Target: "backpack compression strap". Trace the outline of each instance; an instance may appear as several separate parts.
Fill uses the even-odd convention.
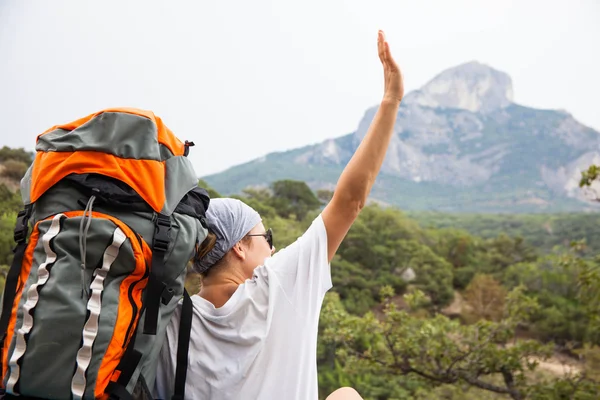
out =
[[[155,335],[157,330],[159,309],[161,301],[168,303],[171,299],[173,294],[167,290],[164,281],[164,262],[170,242],[170,235],[171,223],[169,217],[159,214],[155,223],[155,229],[152,246],[152,253],[151,268],[147,286],[143,301],[142,312],[145,316],[143,331],[144,334]],[[105,391],[111,400],[133,400],[132,394],[127,391],[126,388],[134,373],[142,357],[141,353],[135,349],[136,332],[134,334],[131,341],[117,368],[121,372],[117,381],[113,381],[109,383]]]
[[[177,352],[175,377],[174,388],[174,394],[170,400],[184,400],[185,396],[185,385],[187,373],[189,345],[191,330],[193,311],[193,304],[188,292],[184,289],[182,309],[179,328]],[[138,351],[133,350],[135,341],[135,334],[130,344],[117,369],[121,371],[119,378],[116,382],[110,382],[105,393],[109,395],[109,400],[134,400],[132,394],[127,391],[126,388],[142,356]]]
[[[27,245],[28,225],[32,212],[32,205],[27,205],[23,210],[18,213],[17,221],[15,226],[14,235],[14,239],[16,243],[14,250],[14,257],[9,271],[7,275],[6,279],[2,309],[2,313],[0,319],[0,375],[3,370],[3,360],[2,356],[6,338],[8,326],[11,315],[23,259]]]
[[[171,222],[169,217],[159,214],[156,221],[152,247],[152,257],[150,274],[147,289],[145,295],[146,316],[145,316],[143,334],[156,335],[160,303],[168,304],[174,294],[167,290],[167,286],[164,280],[164,263],[170,242],[170,236]]]
[[[105,391],[105,394],[109,395],[109,400],[132,400],[135,398],[126,389],[142,357],[142,353],[134,349],[137,336],[137,326],[136,326],[130,342],[117,367],[116,370],[120,371],[118,380],[109,382]],[[144,311],[143,306],[142,305],[141,315]]]
[[[183,400],[185,397],[185,386],[188,364],[188,356],[190,336],[192,323],[193,309],[192,301],[187,291],[184,288],[183,300],[178,339],[177,361],[175,377],[174,394],[170,400]]]

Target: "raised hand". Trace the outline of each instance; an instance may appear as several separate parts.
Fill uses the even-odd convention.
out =
[[[402,74],[397,64],[391,54],[388,42],[386,41],[384,32],[380,30],[378,33],[378,49],[379,57],[383,66],[384,72],[384,94],[383,101],[393,101],[398,103],[402,100],[404,93],[404,87]]]
[[[385,87],[383,99],[366,134],[357,149],[340,176],[333,197],[322,213],[322,217],[327,233],[328,260],[331,261],[343,239],[361,210],[367,202],[368,197],[385,158],[386,152],[394,133],[394,127],[400,104],[404,94],[404,86],[401,71],[391,55],[389,46],[382,31],[378,32],[378,48],[379,56],[383,66]]]

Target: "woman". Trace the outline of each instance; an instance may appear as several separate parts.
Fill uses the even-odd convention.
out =
[[[390,52],[382,31],[378,35],[378,50],[384,73],[384,95],[379,109],[367,134],[341,175],[331,201],[303,235],[297,241],[274,255],[271,232],[265,229],[257,212],[241,201],[232,199],[212,199],[207,215],[210,236],[204,244],[196,268],[203,275],[202,288],[198,295],[193,296],[193,315],[185,393],[187,398],[210,399],[318,399],[316,354],[318,321],[324,295],[331,287],[330,263],[340,244],[363,207],[384,159],[392,135],[396,116],[404,91],[401,73]],[[178,309],[168,328],[158,367],[155,389],[158,398],[169,398],[173,391],[180,309]],[[342,388],[331,394],[328,400],[361,399],[352,388]]]

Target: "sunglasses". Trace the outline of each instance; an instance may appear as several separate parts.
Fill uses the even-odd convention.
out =
[[[271,249],[273,249],[273,235],[272,230],[270,227],[265,233],[259,234],[249,234],[246,236],[261,236],[265,238]]]

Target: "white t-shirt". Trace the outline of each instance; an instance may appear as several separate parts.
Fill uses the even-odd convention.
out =
[[[322,217],[318,216],[307,231],[294,243],[265,260],[265,264],[255,269],[253,278],[240,285],[226,304],[219,308],[197,295],[193,296],[193,315],[185,395],[186,399],[211,399],[317,400],[318,396],[317,365],[316,361],[318,321],[324,295],[332,287],[327,247],[327,236]],[[173,392],[179,324],[181,307],[179,305],[167,329],[167,336],[160,355],[155,386],[155,397],[168,400]]]

